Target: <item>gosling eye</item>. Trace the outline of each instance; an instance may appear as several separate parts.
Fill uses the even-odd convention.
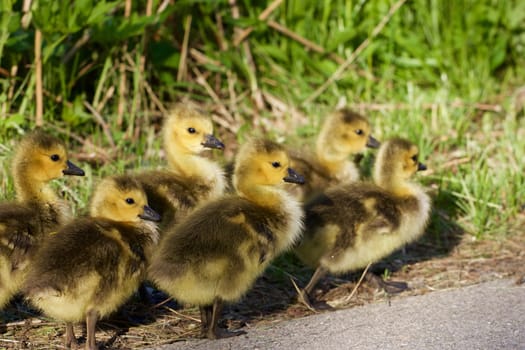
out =
[[[279,168],[281,166],[280,162],[272,162],[271,165],[275,168]]]
[[[135,203],[134,199],[132,198],[126,198],[125,200],[127,204],[131,205]]]
[[[417,154],[413,156],[411,158],[416,164],[418,161],[418,155]]]
[[[356,131],[355,129],[355,133],[358,135],[363,135],[364,133],[365,132],[361,129],[357,129]]]
[[[196,131],[196,129],[192,127],[190,127],[187,129],[190,134],[194,134]]]
[[[54,154],[50,156],[50,159],[54,162],[56,162],[60,160],[60,156],[58,154]]]

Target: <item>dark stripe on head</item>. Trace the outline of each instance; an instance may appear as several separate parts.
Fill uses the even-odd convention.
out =
[[[50,149],[59,145],[65,147],[63,142],[57,138],[47,133],[43,130],[38,128],[32,131],[26,135],[23,142],[30,144],[43,149]]]
[[[394,154],[400,151],[401,150],[410,150],[412,146],[413,148],[413,143],[405,139],[401,138],[393,138],[388,141],[387,149],[387,153],[390,154]]]
[[[284,151],[284,150],[283,146],[273,141],[266,139],[259,139],[254,141],[253,143],[255,151],[263,153],[271,153],[279,151]]]
[[[358,120],[362,121],[367,122],[366,118],[360,114],[348,108],[343,108],[339,110],[339,112],[342,118],[345,123],[352,123]]]
[[[134,178],[129,176],[123,175],[118,175],[113,177],[113,181],[114,181],[117,188],[122,191],[138,190],[142,190],[142,187],[138,181]]]

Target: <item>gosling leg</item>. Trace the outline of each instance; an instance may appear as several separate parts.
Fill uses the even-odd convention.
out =
[[[66,322],[65,342],[65,347],[69,349],[70,348],[76,348],[78,345],[74,332],[73,324],[70,322]]]
[[[221,338],[221,334],[218,330],[218,322],[222,311],[223,305],[222,301],[218,298],[215,298],[215,299],[212,306],[211,307],[211,316],[208,320],[207,338],[212,339],[216,339]]]
[[[215,298],[212,308],[211,317],[210,316],[207,332],[207,338],[212,339],[216,339],[232,337],[240,335],[246,333],[243,331],[239,331],[235,332],[229,331],[226,329],[222,329],[218,327],[218,322],[222,312],[223,306],[223,301],[219,298]]]
[[[87,332],[86,346],[86,350],[98,350],[98,348],[96,344],[95,333],[96,324],[98,316],[97,311],[92,309],[87,312],[86,320]]]
[[[310,295],[313,289],[320,279],[324,277],[328,273],[327,269],[320,265],[315,271],[306,287],[299,291],[298,301],[304,304],[308,309],[315,310],[310,301]]]
[[[386,292],[390,294],[396,294],[404,291],[408,289],[408,286],[406,282],[392,281],[385,281],[380,277],[371,272],[367,272],[366,276],[366,280],[377,288],[383,289]]]
[[[209,305],[205,306],[201,306],[199,307],[201,319],[201,336],[204,338],[208,337],[208,333],[209,327],[211,321],[213,309],[213,305]]]

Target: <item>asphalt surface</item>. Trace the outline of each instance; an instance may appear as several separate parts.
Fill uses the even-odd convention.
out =
[[[283,321],[268,327],[246,328],[247,334],[232,338],[213,341],[205,340],[189,340],[155,348],[157,350],[172,350],[183,349],[187,350],[260,349],[281,349],[285,350],[316,349],[328,350],[335,349],[415,349],[434,350],[459,349],[463,350],[478,349],[525,349],[525,286],[519,286],[510,280],[499,280],[459,289],[433,292],[423,295],[392,299],[390,303],[373,304],[320,314],[290,321]]]

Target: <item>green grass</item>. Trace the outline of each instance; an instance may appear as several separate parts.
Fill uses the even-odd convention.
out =
[[[291,144],[312,143],[325,115],[342,99],[355,108],[361,106],[372,122],[374,135],[380,139],[401,135],[416,142],[432,173],[418,178],[433,192],[436,213],[430,227],[435,236],[458,225],[479,238],[517,232],[518,219],[525,201],[524,171],[525,135],[523,102],[519,102],[517,90],[525,85],[525,5],[521,1],[465,0],[450,2],[435,0],[406,1],[344,73],[316,99],[310,99],[315,90],[331,77],[343,61],[370,36],[395,1],[345,1],[286,0],[268,18],[325,49],[325,53],[315,52],[256,19],[269,2],[237,0],[241,18],[235,19],[227,1],[177,1],[158,15],[146,16],[144,5],[134,2],[130,19],[123,17],[123,2],[79,1],[67,11],[41,0],[33,10],[33,19],[27,30],[21,27],[21,1],[0,0],[0,110],[6,114],[0,116],[0,191],[3,198],[13,198],[12,182],[7,174],[11,152],[22,132],[34,126],[36,77],[32,69],[35,26],[41,29],[44,37],[43,50],[44,114],[45,126],[70,144],[73,156],[95,152],[95,161],[82,163],[88,175],[82,180],[63,179],[57,184],[80,212],[85,207],[96,179],[106,175],[161,165],[159,127],[161,120],[161,106],[186,97],[196,101],[230,127],[218,127],[218,132],[232,148],[252,133],[264,133]],[[177,80],[184,34],[183,24],[188,16],[192,18],[188,49],[198,50],[206,59],[187,56],[187,79]],[[247,41],[253,58],[253,67],[243,46],[235,47],[233,41],[235,28],[254,28]],[[256,85],[263,94],[265,103],[260,110],[251,96]],[[95,107],[103,119],[102,123],[86,108],[86,102]],[[86,141],[108,153],[108,161],[95,151]],[[87,32],[89,39],[76,50],[72,50]],[[364,166],[372,164],[373,152],[365,157]],[[119,112],[119,97],[122,93],[125,103]],[[157,0],[153,2],[154,13],[162,1]],[[206,85],[199,80],[196,69],[203,75]],[[210,94],[208,87],[212,89],[222,106]],[[5,75],[16,67],[16,76]],[[219,111],[224,107],[233,118]],[[109,130],[110,137],[104,133],[102,124]],[[126,82],[126,90],[121,90],[121,81]]]

